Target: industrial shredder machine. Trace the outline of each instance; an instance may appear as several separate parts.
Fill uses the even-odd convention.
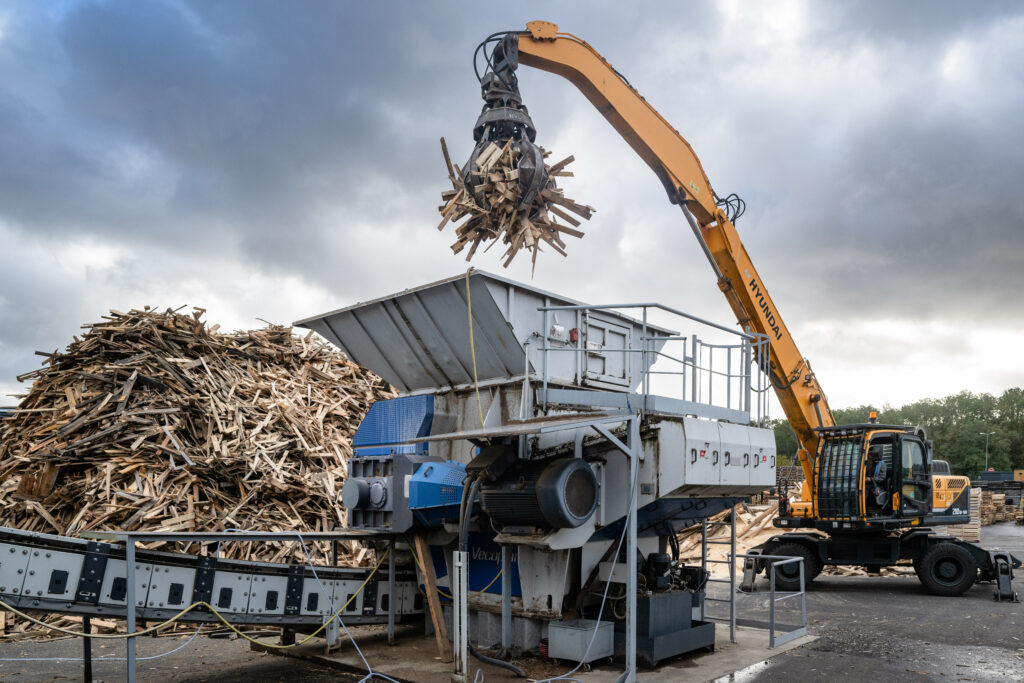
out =
[[[582,617],[626,621],[624,647],[635,646],[637,596],[650,611],[689,592],[682,604],[699,605],[706,577],[699,568],[686,567],[670,555],[675,533],[776,484],[774,432],[766,428],[766,338],[724,327],[655,303],[590,306],[482,271],[471,272],[297,322],[316,331],[399,390],[399,398],[375,403],[357,431],[343,499],[352,529],[426,537],[431,552],[430,563],[447,604],[449,591],[462,589],[469,607],[462,618],[459,603],[451,611],[456,631],[472,632],[478,644],[535,649],[550,623]],[[713,644],[713,629],[686,612],[675,625],[661,623],[657,636],[676,645],[671,654]],[[651,322],[701,327],[727,341],[714,343]],[[600,609],[602,595],[612,595],[610,606]]]

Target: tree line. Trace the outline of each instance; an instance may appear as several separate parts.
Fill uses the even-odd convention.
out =
[[[988,441],[988,466],[998,471],[1024,469],[1024,388],[1006,389],[999,397],[986,393],[976,394],[965,391],[938,399],[924,399],[901,407],[865,405],[832,410],[837,424],[861,423],[867,422],[871,411],[877,411],[879,424],[912,425],[923,427],[934,444],[934,458],[949,461],[953,473],[977,478],[985,466],[986,434]],[[795,434],[788,421],[784,419],[772,421],[780,464],[794,463],[798,444]]]

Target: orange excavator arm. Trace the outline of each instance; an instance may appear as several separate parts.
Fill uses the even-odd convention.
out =
[[[807,482],[813,482],[812,454],[817,452],[818,436],[814,429],[835,424],[826,398],[808,362],[799,350],[743,244],[734,225],[720,205],[703,168],[691,145],[588,43],[568,33],[559,33],[556,24],[538,21],[528,23],[526,32],[518,33],[518,63],[560,75],[575,85],[660,178],[672,202],[680,205],[718,277],[718,282],[741,326],[748,331],[765,334],[770,340],[769,366],[773,388],[801,444],[799,456]]]

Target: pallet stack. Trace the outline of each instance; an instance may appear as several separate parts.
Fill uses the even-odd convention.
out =
[[[967,524],[945,526],[946,531],[946,535],[954,537],[970,542],[980,542],[980,528],[982,525],[982,501],[983,497],[981,488],[974,487],[970,489],[970,501],[971,521]]]
[[[994,515],[995,511],[991,492],[987,490],[983,490],[982,494],[981,511],[981,522],[982,526],[987,526],[994,523]]]
[[[1005,503],[1005,493],[992,493],[993,514],[992,515],[993,523],[999,523],[1005,521],[1006,506]]]
[[[35,380],[11,418],[0,421],[0,526],[73,536],[87,530],[215,531],[233,529],[329,531],[345,524],[339,495],[347,473],[351,437],[372,401],[393,395],[385,382],[311,334],[295,337],[290,328],[272,325],[260,330],[225,334],[204,325],[201,308],[190,315],[146,309],[112,313],[73,341],[65,352],[46,353],[45,367],[18,378]],[[304,561],[303,551],[292,544],[228,544],[220,555],[269,561]],[[355,564],[371,559],[353,546],[343,559]],[[327,546],[309,549],[318,560],[326,557]]]
[[[1019,506],[1007,504],[1005,507],[1005,511],[1003,521],[1010,522],[1016,521],[1020,514],[1020,510]]]

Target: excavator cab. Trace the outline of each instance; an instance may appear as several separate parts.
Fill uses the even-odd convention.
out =
[[[893,528],[920,524],[932,511],[932,475],[930,471],[930,447],[921,428],[867,423],[818,429],[820,437],[815,470],[814,518],[822,529],[872,527],[878,525]]]

